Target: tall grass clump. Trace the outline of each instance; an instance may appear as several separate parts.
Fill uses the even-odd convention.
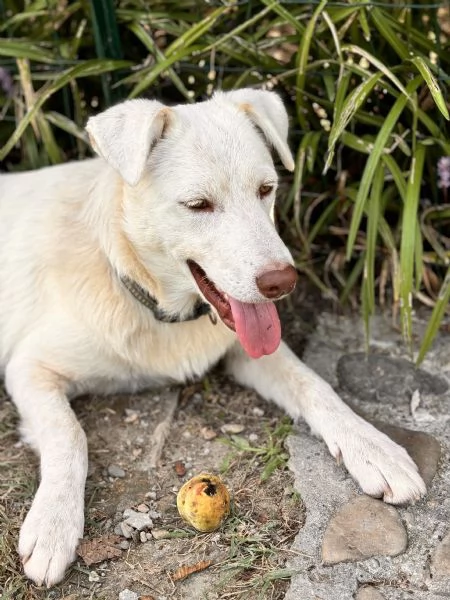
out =
[[[279,222],[300,271],[333,299],[361,306],[366,329],[377,304],[391,307],[409,347],[421,361],[448,312],[450,293],[450,132],[449,128],[450,14],[448,1],[408,0],[253,0],[208,1],[186,0],[125,0],[96,2],[57,0],[0,0],[0,139],[0,159],[5,170],[32,168],[86,156],[89,151],[83,127],[88,115],[126,97],[151,96],[168,102],[193,101],[209,97],[214,90],[251,86],[278,91],[287,103],[292,123],[291,147],[295,150],[297,167],[294,178],[284,178],[279,207]],[[426,333],[417,348],[413,348],[413,312],[421,303],[432,308]]]

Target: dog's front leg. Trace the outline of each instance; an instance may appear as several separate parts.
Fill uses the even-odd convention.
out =
[[[366,493],[376,497],[382,497],[386,502],[400,504],[415,501],[426,492],[425,484],[419,474],[416,465],[404,449],[353,412],[337,395],[329,385],[297,358],[284,342],[274,354],[256,360],[249,358],[239,346],[235,345],[227,356],[227,366],[229,371],[239,383],[252,387],[263,397],[274,401],[294,419],[303,417],[314,433],[323,438],[331,453],[338,461],[342,460],[350,473]]]
[[[84,489],[87,472],[87,445],[85,435],[72,410],[64,393],[64,381],[38,362],[14,358],[7,366],[5,380],[7,389],[18,409],[22,420],[22,430],[25,440],[35,448],[40,457],[41,481],[30,510],[21,528],[19,543],[19,553],[23,562],[25,574],[38,585],[45,584],[49,587],[61,580],[69,564],[74,560],[76,547],[83,534],[84,520]]]

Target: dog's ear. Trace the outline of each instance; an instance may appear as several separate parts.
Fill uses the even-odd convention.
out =
[[[224,99],[231,101],[244,111],[254,124],[260,129],[268,143],[274,147],[286,169],[292,172],[295,168],[295,164],[287,142],[288,132],[288,116],[283,103],[279,96],[274,92],[259,90],[248,88],[222,93],[217,93]]]
[[[89,119],[86,127],[93,149],[121,174],[122,178],[131,186],[136,186],[143,174],[144,168],[150,152],[154,144],[162,137],[172,115],[171,109],[156,101],[139,99],[124,102],[112,107],[101,113]]]

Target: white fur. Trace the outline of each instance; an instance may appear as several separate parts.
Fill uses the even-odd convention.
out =
[[[67,399],[84,392],[135,391],[154,384],[198,377],[225,354],[231,375],[283,407],[295,420],[302,416],[325,441],[334,457],[342,460],[364,491],[394,503],[414,501],[426,491],[413,461],[404,450],[353,413],[317,375],[298,360],[284,344],[274,354],[255,361],[247,357],[236,341],[235,334],[219,321],[215,326],[207,316],[191,322],[168,324],[160,322],[124,288],[119,276],[127,275],[153,294],[167,313],[187,315],[198,298],[198,290],[186,264],[187,258],[197,261],[221,290],[244,302],[264,301],[254,281],[267,268],[293,262],[271,221],[277,177],[268,147],[273,146],[288,169],[294,168],[287,142],[287,115],[276,94],[249,90],[218,94],[206,103],[168,108],[156,102],[142,100],[123,103],[90,120],[87,128],[100,158],[26,173],[0,176],[0,361],[7,387],[21,416],[24,435],[41,456],[41,483],[20,535],[19,550],[27,576],[37,583],[50,586],[59,581],[74,557],[78,538],[82,536],[84,487],[87,467],[86,440]],[[204,197],[215,204],[215,212],[197,213],[182,204]],[[256,192],[263,183],[272,183],[275,191],[262,201]]]

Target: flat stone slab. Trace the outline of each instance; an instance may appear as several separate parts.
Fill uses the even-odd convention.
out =
[[[393,440],[405,448],[418,467],[420,473],[427,487],[429,487],[437,471],[441,455],[441,445],[432,435],[422,432],[408,429],[389,424],[379,421],[369,420],[381,431],[387,435]]]
[[[407,534],[396,509],[382,502],[367,496],[361,496],[352,500],[341,508],[331,519],[325,531],[322,547],[322,559],[325,565],[330,565],[346,561],[356,561],[379,555],[390,556],[395,556],[405,551],[407,544]]]
[[[431,572],[434,578],[448,580],[449,592],[450,592],[450,530],[437,547],[431,561]]]
[[[424,394],[444,394],[448,388],[447,382],[443,379],[414,366],[414,364],[402,358],[396,358],[380,354],[367,355],[361,352],[343,355],[337,363],[337,375],[340,386],[348,392],[356,396],[360,401],[397,402],[409,402],[413,393],[417,391]]]

